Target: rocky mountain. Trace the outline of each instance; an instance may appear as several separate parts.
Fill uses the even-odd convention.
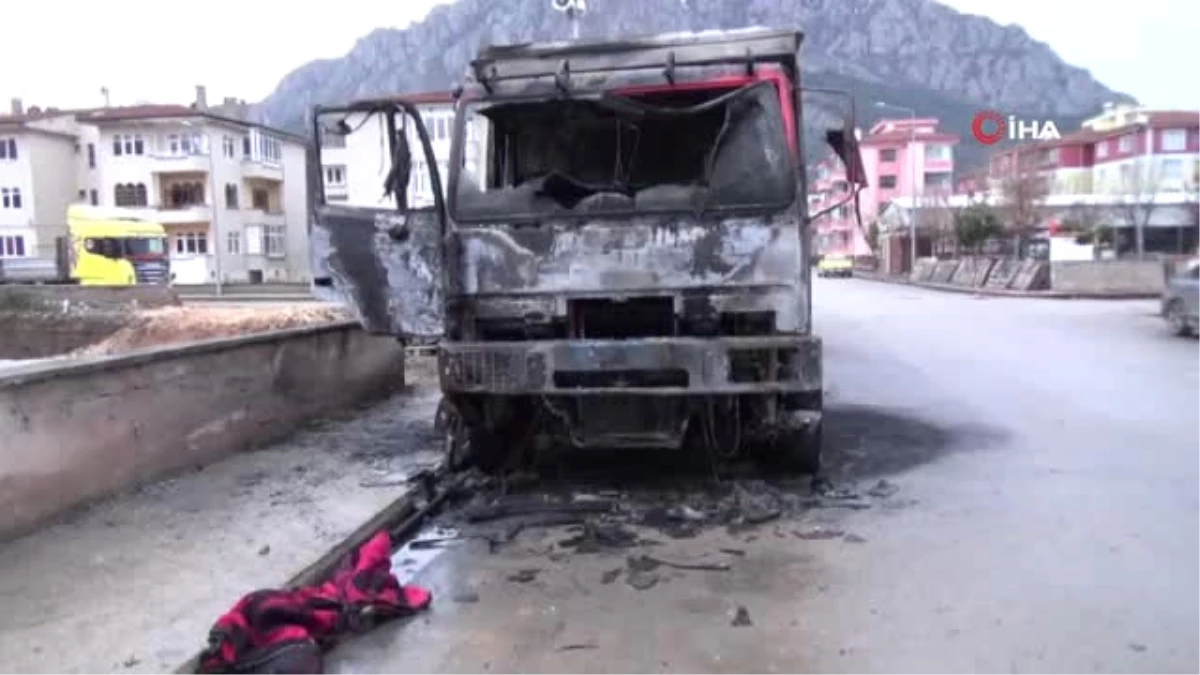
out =
[[[1020,27],[999,25],[986,18],[964,14],[930,0],[591,0],[580,31],[585,38],[750,26],[799,27],[806,35],[801,57],[807,86],[835,86],[855,93],[862,127],[884,115],[906,114],[872,105],[876,100],[916,109],[918,115],[940,117],[945,128],[965,137],[959,152],[960,165],[978,162],[983,150],[969,138],[971,117],[983,107],[1057,122],[1068,129],[1109,101],[1131,101],[1131,97],[1110,90],[1083,69],[1065,63],[1047,45],[1031,38]],[[453,4],[440,6],[406,29],[378,29],[359,40],[344,58],[308,62],[283,78],[275,91],[255,109],[255,116],[264,123],[300,131],[310,106],[394,92],[449,89],[460,79],[469,60],[480,45],[563,38],[569,34],[568,21],[545,0],[459,0]],[[829,101],[814,97],[805,116],[810,135],[838,121]]]

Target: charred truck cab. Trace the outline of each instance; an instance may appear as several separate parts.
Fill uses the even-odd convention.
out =
[[[367,208],[319,204],[312,236],[320,278],[356,307],[365,326],[375,332],[437,341],[441,388],[460,426],[452,458],[499,466],[550,440],[575,446],[696,447],[725,457],[753,449],[811,472],[819,467],[822,414],[822,345],[812,326],[809,233],[802,146],[797,31],[754,30],[674,35],[605,43],[580,42],[487,48],[474,63],[456,102],[447,190],[443,194],[430,141],[416,109],[398,98],[316,110],[317,133],[329,133],[328,118],[367,113],[385,114],[394,161],[387,188],[403,195],[413,164],[407,138],[417,138],[435,198],[428,207]],[[839,153],[860,167],[852,131],[829,136]]]

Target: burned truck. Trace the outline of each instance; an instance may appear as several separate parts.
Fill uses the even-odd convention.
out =
[[[390,166],[383,188],[396,199],[393,207],[325,203],[323,185],[317,185],[312,233],[319,285],[338,294],[357,310],[365,329],[411,341],[436,341],[440,385],[456,425],[450,458],[497,468],[524,460],[548,442],[575,447],[684,448],[724,457],[751,452],[815,473],[820,461],[822,407],[822,342],[813,330],[810,276],[810,238],[802,138],[798,32],[753,29],[731,32],[679,34],[627,40],[491,47],[482,50],[455,96],[447,177],[440,174],[434,136],[404,96],[315,109],[315,134],[347,132],[353,120],[379,116],[389,144]],[[851,123],[827,136],[856,181],[863,175]],[[431,201],[417,205],[407,194],[414,181],[433,187]]]

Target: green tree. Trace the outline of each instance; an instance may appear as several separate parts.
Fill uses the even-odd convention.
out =
[[[978,254],[984,243],[993,238],[999,236],[1004,232],[999,216],[985,205],[971,205],[955,213],[954,229],[959,245],[964,249]]]

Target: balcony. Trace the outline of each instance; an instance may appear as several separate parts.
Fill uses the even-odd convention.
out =
[[[154,218],[164,225],[174,225],[194,223],[206,223],[211,221],[212,215],[212,208],[205,204],[195,204],[179,206],[161,206],[154,208]]]
[[[248,178],[275,181],[283,181],[283,171],[282,164],[278,163],[264,163],[263,161],[249,158],[242,159],[242,170],[244,178]]]
[[[258,225],[286,225],[285,215],[282,210],[269,210],[253,208],[242,208],[241,213],[242,220],[245,224]]]
[[[133,218],[150,222],[156,222],[163,225],[175,225],[210,222],[212,211],[208,205],[200,204],[175,207],[153,205],[141,207],[116,207],[122,212]]]
[[[171,174],[182,173],[207,174],[211,168],[211,161],[208,155],[200,154],[178,154],[156,153],[148,156],[151,161],[151,172],[159,174]]]
[[[926,158],[924,165],[924,173],[949,173],[953,171],[953,159],[942,159]]]

